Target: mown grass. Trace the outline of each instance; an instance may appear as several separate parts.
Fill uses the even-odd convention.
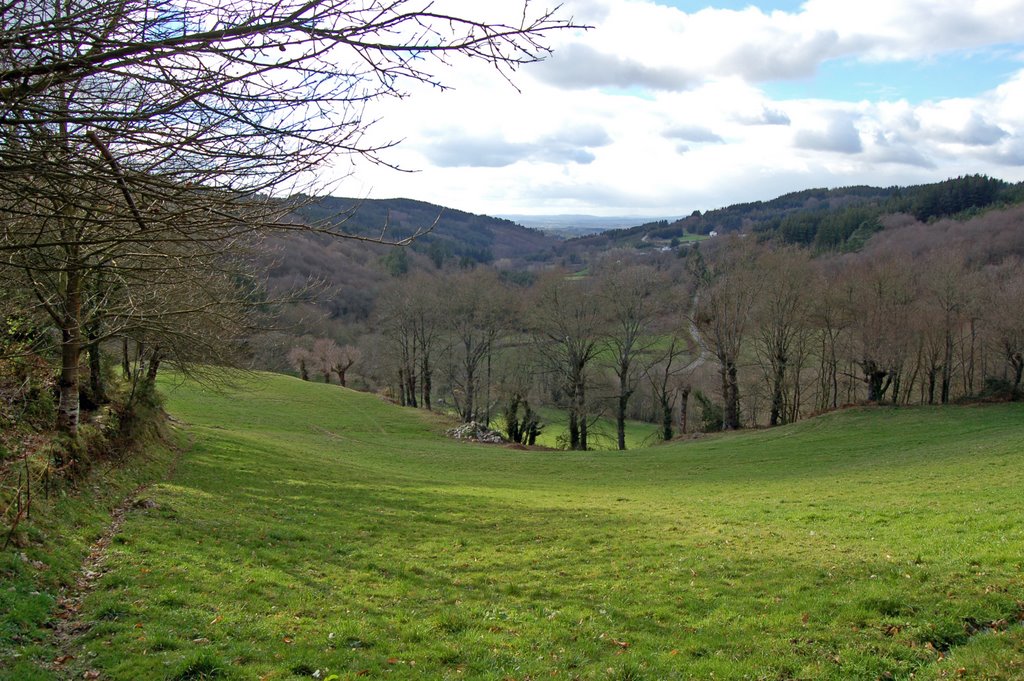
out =
[[[606,679],[1011,679],[1024,677],[1024,636],[1019,625],[1024,597],[1024,406],[846,411],[776,430],[717,437],[632,452],[530,452],[444,440],[444,424],[369,396],[283,377],[261,376],[229,396],[188,385],[167,386],[169,412],[185,422],[196,443],[173,479],[150,493],[159,507],[133,514],[108,556],[113,569],[84,604],[90,625],[71,664],[75,674],[96,669],[109,679],[287,679],[336,674],[339,678]]]

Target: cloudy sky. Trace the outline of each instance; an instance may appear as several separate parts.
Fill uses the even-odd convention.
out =
[[[484,214],[583,214],[671,217],[812,187],[913,184],[980,172],[1011,181],[1024,180],[1024,0],[720,0],[713,5],[685,0],[567,0],[564,13],[594,28],[553,36],[554,56],[514,73],[515,88],[486,66],[458,62],[441,75],[454,90],[412,89],[409,98],[376,106],[373,139],[402,139],[386,159],[414,172],[404,173],[364,164],[340,163],[334,172],[346,176],[333,193],[371,198],[408,197]],[[514,1],[475,1],[478,12]]]

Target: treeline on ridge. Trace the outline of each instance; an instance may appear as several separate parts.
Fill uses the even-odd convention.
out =
[[[637,243],[641,238],[669,240],[691,234],[699,235],[755,232],[760,238],[812,247],[819,251],[858,250],[872,233],[882,228],[879,221],[884,215],[906,213],[923,222],[954,216],[969,216],[971,212],[1024,202],[1024,183],[1013,184],[983,175],[968,175],[936,183],[905,187],[886,187],[855,186],[831,189],[819,188],[790,193],[771,200],[736,204],[702,213],[698,211],[674,221],[658,221],[623,230],[613,230],[597,235],[581,237],[576,240],[582,248],[606,248]]]

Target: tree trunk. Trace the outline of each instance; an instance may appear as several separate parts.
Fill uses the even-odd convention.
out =
[[[585,453],[591,444],[587,441],[587,431],[590,426],[587,422],[587,411],[581,404],[580,409],[580,446],[579,450]]]
[[[67,273],[67,294],[61,332],[61,352],[62,362],[59,383],[59,400],[56,426],[58,430],[71,436],[77,435],[80,411],[79,392],[79,361],[82,347],[81,330],[82,281],[80,273],[70,269]],[[62,460],[57,465],[63,465]]]
[[[579,451],[585,451],[587,447],[587,418],[585,404],[585,388],[581,379],[577,377],[571,389],[569,431],[569,449]]]
[[[523,435],[523,441],[530,446],[536,445],[536,440],[540,433],[539,417],[531,410],[529,403],[524,400]]]
[[[909,404],[914,388],[917,383],[917,378],[921,369],[921,349],[919,345],[918,355],[908,381],[907,388],[904,392],[904,405]]]
[[[411,365],[405,370],[406,380],[407,406],[414,408],[417,408],[417,383],[416,372],[412,367],[416,365]]]
[[[87,349],[89,361],[90,375],[90,390],[94,403],[98,406],[108,402],[105,392],[105,385],[103,380],[99,341],[91,340]]]
[[[146,380],[151,387],[155,385],[155,381],[157,376],[160,364],[162,359],[160,350],[160,346],[156,346],[152,352],[147,371]]]
[[[837,410],[838,406],[839,384],[838,359],[833,351],[830,368],[831,374],[832,398],[832,408]]]
[[[671,403],[666,397],[661,398],[662,420],[662,437],[664,441],[670,441],[674,435],[673,428],[672,408]]]
[[[129,341],[127,337],[123,337],[122,340],[122,367],[123,377],[126,379],[130,379],[132,374],[129,353]]]
[[[783,393],[786,365],[786,359],[783,357],[777,357],[775,363],[775,369],[773,378],[772,393],[772,399],[770,413],[770,421],[769,425],[773,427],[779,425],[780,421],[780,416],[784,420],[783,410],[784,408],[784,397]]]
[[[879,396],[879,401],[885,400],[883,399],[890,386],[896,385],[898,390],[899,373],[888,372],[886,375],[883,383],[880,389]]]
[[[867,400],[870,402],[878,402],[881,398],[881,385],[884,378],[884,373],[872,371],[867,374],[867,381],[868,391]]]
[[[466,383],[463,412],[462,416],[464,422],[468,423],[473,420],[475,412],[475,394],[474,385],[475,379],[474,372],[471,366],[467,362],[466,369]],[[516,408],[518,410],[518,400],[515,400]]]
[[[1008,352],[1007,354],[1013,373],[1014,378],[1013,385],[1013,391],[1014,395],[1019,394],[1022,380],[1022,375],[1024,375],[1024,353],[1016,352]]]
[[[681,397],[680,414],[680,428],[681,434],[686,435],[688,431],[688,400],[692,389],[688,386],[681,390],[680,397]]]
[[[505,423],[507,436],[510,441],[516,443],[522,443],[525,427],[521,428],[518,415],[520,399],[519,393],[513,393],[510,397],[505,413]]]
[[[968,348],[968,355],[964,362],[963,376],[965,389],[965,394],[974,394],[976,391],[975,380],[975,375],[977,335],[976,320],[972,318],[969,322],[970,336],[970,341]],[[984,376],[984,369],[981,374]],[[962,341],[960,346],[963,347]]]
[[[299,361],[300,367],[300,371],[301,379],[305,381],[309,381],[309,375],[305,359],[301,357]]]
[[[617,444],[620,451],[626,450],[625,437],[625,427],[626,413],[630,392],[622,392],[625,386],[620,386],[620,393],[618,400],[616,417],[617,433]]]
[[[794,377],[792,397],[792,402],[789,407],[788,416],[786,416],[786,423],[794,423],[799,420],[802,407],[802,393],[801,372],[799,366]]]
[[[941,398],[941,404],[948,404],[950,399],[951,379],[951,368],[953,356],[953,345],[951,332],[948,328],[945,335],[944,362],[942,369]]]
[[[334,372],[338,375],[340,387],[347,387],[347,372],[355,362],[351,360],[349,361],[340,363],[335,365]]]
[[[888,384],[882,385],[889,373],[889,372],[879,368],[877,364],[872,360],[867,360],[862,363],[862,368],[865,382],[868,388],[867,400],[870,402],[879,402],[883,399],[884,394],[888,387]]]
[[[432,410],[431,402],[432,380],[430,363],[425,354],[421,361],[422,379],[422,405],[428,411]]]
[[[724,406],[723,415],[723,430],[735,430],[740,428],[739,407],[739,394],[737,368],[734,362],[728,361],[722,369]]]
[[[723,361],[720,370],[722,400],[723,406],[723,430],[728,430],[728,418],[730,398],[730,384],[728,378],[728,364]]]
[[[491,390],[492,368],[491,362],[492,360],[491,346],[489,344],[487,354],[486,377],[486,386],[484,396],[486,407],[485,419],[487,427],[490,428],[491,414]]]
[[[570,407],[569,422],[569,450],[575,450],[579,449],[579,444],[580,438],[578,416],[575,403]]]

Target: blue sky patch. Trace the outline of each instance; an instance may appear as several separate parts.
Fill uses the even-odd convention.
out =
[[[942,55],[923,61],[868,63],[853,59],[830,60],[822,64],[814,78],[764,83],[762,87],[766,94],[775,100],[806,99],[827,99],[845,101],[891,101],[905,99],[912,103],[958,97],[973,97],[993,89],[1024,68],[1024,64],[1019,57],[1020,49],[1008,49],[992,52],[959,52]]]
[[[647,87],[641,86],[618,87],[608,86],[598,89],[603,94],[613,96],[630,97],[650,101],[654,101],[656,98],[653,90]]]
[[[708,8],[738,10],[742,10],[752,6],[756,6],[766,13],[777,10],[793,13],[798,12],[804,4],[804,0],[768,0],[755,2],[750,0],[717,0],[713,2],[708,2],[693,0],[655,0],[656,3],[665,6],[674,7],[688,13],[693,13]]]

